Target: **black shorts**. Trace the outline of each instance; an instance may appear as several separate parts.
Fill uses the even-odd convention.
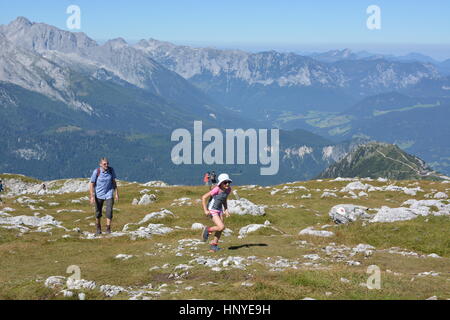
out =
[[[112,219],[113,217],[113,210],[114,200],[113,198],[105,200],[101,199],[95,198],[95,215],[97,219],[101,218],[102,216],[102,211],[104,203],[106,203],[106,213],[105,211],[106,216],[108,219]]]

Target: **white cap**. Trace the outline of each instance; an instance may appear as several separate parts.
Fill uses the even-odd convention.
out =
[[[225,174],[220,174],[218,178],[218,182],[217,185],[219,185],[224,182],[227,181],[233,182],[232,181],[229,176],[230,175],[223,173]]]

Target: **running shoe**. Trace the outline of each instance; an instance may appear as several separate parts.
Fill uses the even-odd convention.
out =
[[[203,231],[202,232],[202,238],[204,242],[208,242],[207,241],[209,237],[209,234],[208,227],[204,227]]]
[[[223,248],[218,247],[218,245],[216,244],[212,244],[211,243],[209,252],[216,252],[222,249]]]

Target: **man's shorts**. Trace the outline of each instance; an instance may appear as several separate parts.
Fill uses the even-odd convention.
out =
[[[101,199],[95,198],[95,210],[96,208],[95,215],[97,219],[98,219],[102,217],[102,211],[104,203],[106,203],[106,207],[105,212],[106,216],[108,219],[112,219],[113,217],[113,210],[114,200],[113,198],[105,200]]]

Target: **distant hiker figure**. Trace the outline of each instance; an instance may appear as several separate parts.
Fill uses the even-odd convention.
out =
[[[4,187],[1,179],[0,181],[0,203],[3,207],[3,201],[1,197],[1,193],[4,192]]]
[[[216,185],[217,183],[217,177],[215,171],[212,171],[210,177],[211,183],[212,185]]]
[[[210,184],[210,173],[208,172],[206,173],[205,174],[203,178],[203,181],[205,185],[205,186],[209,186]]]
[[[208,239],[210,234],[215,233],[215,238],[210,244],[210,252],[216,252],[220,249],[218,245],[222,232],[225,228],[223,214],[227,217],[230,216],[228,211],[227,200],[228,196],[231,192],[231,186],[232,180],[230,179],[228,174],[221,174],[218,178],[218,184],[209,192],[203,195],[202,200],[203,209],[205,215],[211,218],[215,225],[214,227],[205,227],[202,232],[202,238],[205,243]],[[210,201],[207,205],[208,198],[211,197]]]
[[[113,216],[113,212],[114,200],[113,195],[115,192],[115,200],[119,201],[119,194],[116,181],[116,175],[114,169],[109,166],[109,162],[107,158],[102,158],[99,163],[100,167],[94,170],[90,182],[90,203],[95,206],[96,225],[97,229],[96,234],[102,234],[101,225],[102,210],[105,202],[106,204],[106,219],[107,217],[106,233],[111,233],[111,224]]]

